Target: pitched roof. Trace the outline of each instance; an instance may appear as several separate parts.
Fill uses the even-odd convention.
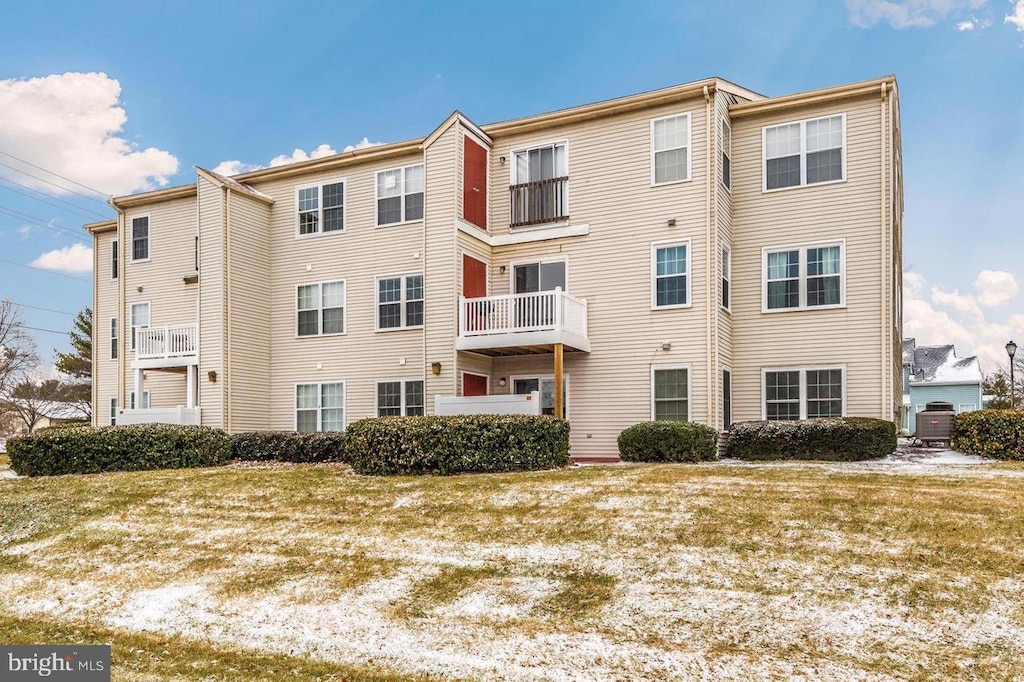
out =
[[[928,346],[916,346],[916,339],[904,339],[903,345],[904,364],[911,366],[911,382],[915,384],[926,383],[980,383],[983,378],[977,357],[957,358],[954,345]]]

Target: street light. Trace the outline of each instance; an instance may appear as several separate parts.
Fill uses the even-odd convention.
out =
[[[1014,409],[1015,405],[1015,390],[1014,367],[1014,357],[1018,346],[1011,340],[1004,346],[1009,357],[1010,365],[1010,378],[1011,382],[1010,387],[1011,409]]]

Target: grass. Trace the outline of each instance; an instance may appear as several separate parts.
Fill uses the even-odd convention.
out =
[[[903,473],[857,465],[726,465],[597,467],[566,471],[439,478],[365,478],[332,466],[242,467],[0,481],[0,629],[6,641],[112,642],[115,679],[404,679],[430,675],[472,679],[551,677],[630,679],[698,678],[933,679],[1016,679],[1024,674],[1024,467],[1015,464]]]
[[[0,453],[0,468],[8,468],[10,465],[10,459],[8,455],[4,453]]]

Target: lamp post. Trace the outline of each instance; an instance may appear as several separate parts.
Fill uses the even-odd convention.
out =
[[[1014,357],[1018,346],[1011,340],[1004,346],[1009,357],[1010,367],[1010,389],[1011,409],[1015,409],[1015,390],[1014,367]]]

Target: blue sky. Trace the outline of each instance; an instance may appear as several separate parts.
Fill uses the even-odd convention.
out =
[[[87,245],[80,224],[112,213],[96,200],[68,193],[7,167],[27,170],[62,186],[85,190],[16,161],[10,154],[84,184],[114,194],[194,180],[193,166],[243,168],[360,143],[398,141],[427,133],[456,107],[481,124],[614,97],[717,75],[772,96],[895,73],[901,89],[906,201],[905,225],[906,331],[923,343],[955,342],[961,355],[978,353],[987,372],[1005,357],[1001,346],[1011,337],[1024,344],[1024,312],[1017,289],[1024,277],[1024,0],[876,0],[701,3],[689,2],[271,2],[246,2],[173,2],[20,3],[5,9],[0,31],[0,286],[0,295],[28,305],[74,313],[91,302]],[[27,325],[63,332],[71,323],[68,315],[23,308]],[[67,345],[64,335],[37,331],[42,356]],[[48,267],[46,273],[12,264]]]

